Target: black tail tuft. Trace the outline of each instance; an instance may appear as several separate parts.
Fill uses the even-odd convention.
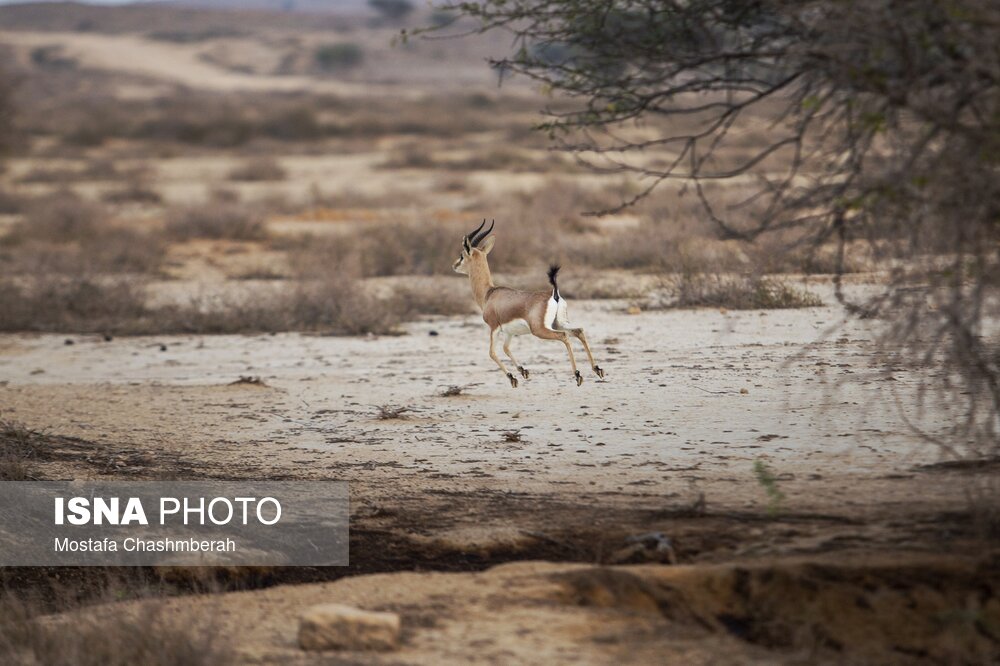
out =
[[[548,279],[553,288],[553,294],[554,300],[558,302],[560,298],[557,282],[557,276],[560,269],[560,265],[551,265],[548,271]]]

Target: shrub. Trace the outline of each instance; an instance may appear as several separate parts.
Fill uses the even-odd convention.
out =
[[[312,239],[298,251],[293,262],[306,277],[321,273],[330,265],[352,270],[362,277],[446,274],[451,273],[451,266],[458,254],[462,232],[457,227],[436,225],[426,227],[401,222],[368,226],[349,234]]]
[[[813,293],[790,285],[786,282],[767,277],[696,273],[683,273],[677,282],[669,292],[673,292],[674,300],[669,305],[675,307],[719,307],[737,310],[742,309],[776,309],[818,307],[823,305],[822,300]]]
[[[91,333],[114,332],[133,327],[135,323],[148,316],[142,285],[132,280],[122,279],[113,280],[73,279],[47,277],[27,284],[18,284],[8,281],[0,282],[0,331],[16,332],[25,331],[49,331]]]
[[[85,201],[70,191],[63,191],[51,196],[35,200],[28,206],[24,220],[13,229],[8,240],[12,242],[31,239],[57,243],[84,239],[95,235],[100,224],[106,216],[106,212],[101,206]]]
[[[0,214],[16,214],[22,212],[26,206],[26,199],[23,197],[5,188],[0,188]]]
[[[364,52],[360,45],[353,43],[337,43],[319,46],[314,53],[314,59],[318,68],[325,72],[332,72],[345,70],[353,68],[361,64],[364,58]]]
[[[142,180],[138,179],[130,179],[121,189],[109,190],[102,195],[102,199],[107,202],[119,204],[124,203],[130,203],[149,204],[153,205],[162,203],[162,198],[158,193]]]
[[[469,294],[467,284],[463,280],[458,286],[462,289],[447,289],[437,285],[406,286],[396,289],[390,302],[394,311],[407,318],[411,318],[418,315],[438,315],[451,316],[468,314],[473,311],[473,300]]]
[[[402,19],[411,13],[414,9],[413,3],[409,0],[368,0],[368,5],[380,13],[387,21],[397,21]]]
[[[72,600],[66,600],[69,608],[76,611],[72,618],[45,616],[46,610],[42,604],[7,594],[0,605],[0,660],[8,664],[46,664],[52,666],[125,666],[133,664],[145,664],[149,666],[196,666],[235,663],[234,653],[215,628],[203,624],[191,626],[153,602],[147,600],[137,613],[108,615],[87,614]]]
[[[284,180],[287,176],[287,172],[275,159],[268,157],[257,157],[249,160],[229,172],[229,180],[250,182],[259,181],[277,181]]]
[[[202,206],[188,207],[170,211],[165,232],[171,237],[178,240],[188,240],[196,238],[242,240],[260,240],[266,238],[267,234],[264,221],[261,216],[244,206],[226,203],[213,202]]]

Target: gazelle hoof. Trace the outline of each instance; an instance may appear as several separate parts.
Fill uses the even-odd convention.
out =
[[[583,381],[583,377],[579,371],[575,371],[575,378],[577,386],[578,386],[582,385]]]
[[[601,367],[595,365],[593,369],[595,373],[599,378],[604,379],[605,375],[605,374],[604,370],[600,368]]]
[[[526,379],[529,378],[529,371],[525,368],[521,366],[518,366],[518,370],[522,376],[522,377]]]
[[[518,380],[515,378],[513,374],[508,372],[507,376],[510,381],[512,388],[517,388],[518,384]]]

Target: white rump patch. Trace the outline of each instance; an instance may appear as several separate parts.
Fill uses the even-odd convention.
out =
[[[567,304],[565,298],[561,298],[557,304],[554,300],[550,299],[546,310],[546,319],[548,322],[549,307],[555,305],[555,310],[551,324],[547,324],[552,330],[561,330],[569,327],[569,322],[567,312]]]
[[[543,325],[550,330],[555,330],[555,326],[560,305],[552,296],[547,301],[543,319]]]

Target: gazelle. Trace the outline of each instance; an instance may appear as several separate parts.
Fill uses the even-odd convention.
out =
[[[495,236],[490,235],[496,221],[485,231],[480,232],[485,224],[485,218],[478,228],[463,238],[461,255],[453,265],[455,271],[469,276],[475,299],[490,330],[490,356],[506,376],[514,389],[518,386],[518,380],[506,367],[495,352],[495,343],[499,332],[505,335],[503,350],[524,379],[529,378],[529,371],[519,364],[509,348],[513,337],[530,333],[538,338],[559,341],[565,345],[573,371],[574,380],[579,387],[583,382],[583,377],[578,370],[569,337],[576,337],[583,345],[594,373],[601,379],[606,374],[595,362],[583,329],[570,327],[568,323],[566,301],[560,295],[557,284],[558,266],[549,267],[548,276],[552,291],[528,292],[497,286],[493,283],[487,257],[494,245]]]

